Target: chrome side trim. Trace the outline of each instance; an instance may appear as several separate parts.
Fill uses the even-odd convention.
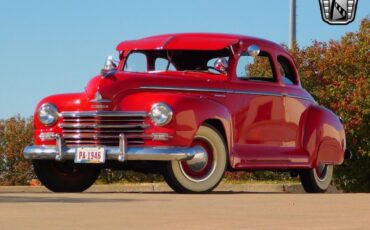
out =
[[[88,111],[84,112],[78,111],[67,111],[69,112],[64,112],[60,113],[60,116],[64,118],[73,117],[71,118],[80,117],[129,117],[134,116],[143,117],[143,118],[148,116],[149,115],[145,112],[137,111],[139,112],[128,111],[124,112],[118,111]]]
[[[223,93],[227,93],[238,94],[251,95],[272,96],[282,97],[283,96],[288,96],[286,97],[301,99],[310,101],[315,102],[313,99],[307,97],[303,97],[298,95],[293,94],[277,93],[261,91],[261,92],[256,91],[244,90],[231,90],[215,88],[193,88],[177,87],[157,86],[142,86],[138,88],[140,89],[159,90],[181,91],[198,92]]]
[[[229,90],[228,94],[229,93],[240,94],[253,95],[270,96],[283,96],[283,95],[279,93],[265,92],[250,91],[238,90]]]
[[[180,87],[162,86],[142,86],[138,88],[141,89],[148,89],[161,90],[165,90],[178,91],[176,90],[184,91],[201,92],[210,92],[221,93],[225,93],[229,90],[220,89],[204,88],[190,88]]]
[[[316,102],[310,98],[304,97],[298,95],[292,94],[287,94],[287,97],[300,99],[307,100],[314,102]]]

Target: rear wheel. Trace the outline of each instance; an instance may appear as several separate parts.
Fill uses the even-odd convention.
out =
[[[166,181],[171,188],[177,192],[182,193],[203,193],[212,191],[219,183],[222,179],[227,165],[227,152],[225,143],[218,131],[211,127],[207,126],[201,126],[195,135],[192,146],[201,146],[205,152],[196,154],[192,160],[166,162],[163,174]]]
[[[299,172],[301,182],[303,187],[306,192],[311,193],[321,193],[326,192],[328,188],[330,185],[333,175],[333,165],[326,165],[322,164],[317,167],[318,168],[300,170],[302,171]]]
[[[94,165],[75,164],[75,163],[67,161],[68,162],[59,162],[52,160],[33,160],[34,170],[38,178],[42,184],[50,190],[54,192],[82,192],[87,189],[95,182],[98,177],[101,169]]]

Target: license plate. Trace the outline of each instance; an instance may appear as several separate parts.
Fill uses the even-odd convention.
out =
[[[104,163],[105,161],[105,151],[103,147],[78,147],[76,153],[74,162],[77,163]]]

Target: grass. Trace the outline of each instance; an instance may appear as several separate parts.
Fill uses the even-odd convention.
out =
[[[268,171],[246,172],[241,171],[239,172],[227,172],[223,180],[223,183],[232,184],[268,184],[299,183],[299,179],[291,177],[288,172],[274,172]],[[132,171],[120,171],[104,170],[99,178],[96,183],[99,184],[128,184],[151,183],[164,183],[163,175],[155,174],[150,174],[140,173]]]

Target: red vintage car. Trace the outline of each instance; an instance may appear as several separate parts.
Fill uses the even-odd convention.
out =
[[[186,34],[169,34],[122,42],[116,48],[119,53],[119,62],[109,56],[100,74],[90,80],[84,92],[49,96],[40,101],[34,113],[34,144],[24,148],[24,158],[32,159],[35,172],[42,184],[54,192],[82,192],[95,182],[102,168],[129,169],[162,173],[169,186],[178,193],[200,193],[212,191],[222,179],[226,170],[288,170],[293,175],[299,175],[304,189],[308,192],[325,192],[332,179],[334,165],[341,164],[346,156],[351,155],[346,149],[345,133],[340,120],[333,112],[319,105],[309,93],[302,88],[297,70],[291,56],[281,46],[269,41],[247,36],[221,34],[190,33]]]

